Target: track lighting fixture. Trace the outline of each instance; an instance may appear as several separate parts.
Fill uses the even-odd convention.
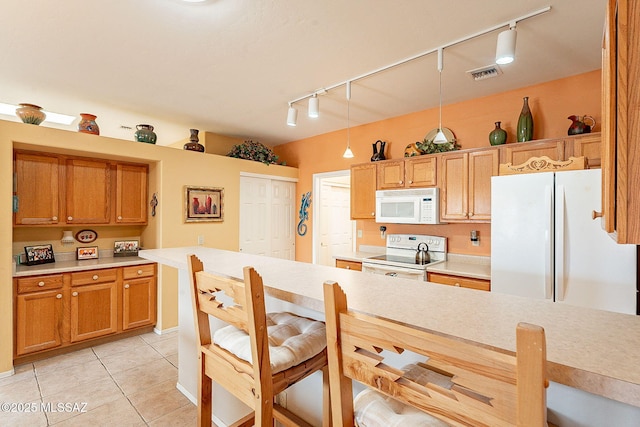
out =
[[[319,98],[318,98],[316,93],[315,92],[311,98],[309,98],[308,109],[308,117],[313,118],[317,118],[319,115]]]
[[[346,84],[346,88],[347,110],[347,147],[343,155],[343,158],[353,158],[354,155],[350,147],[350,109],[351,87],[351,82],[347,80]]]
[[[514,61],[515,57],[516,37],[517,39],[516,23],[512,22],[509,29],[501,32],[498,36],[496,51],[496,58],[495,60],[496,64],[508,64]]]
[[[297,124],[297,113],[298,113],[297,109],[293,107],[291,103],[289,103],[289,107],[287,117],[287,125],[290,126],[296,126]]]

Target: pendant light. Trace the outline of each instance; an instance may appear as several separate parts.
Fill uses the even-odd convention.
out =
[[[436,144],[441,144],[449,142],[442,130],[442,81],[443,59],[443,48],[438,48],[438,60],[439,82],[439,124],[437,132],[433,141]]]
[[[354,155],[350,147],[350,109],[351,87],[351,82],[347,80],[346,84],[346,88],[347,110],[347,147],[343,155],[343,158],[353,158]]]
[[[498,36],[497,42],[495,63],[501,65],[508,64],[514,61],[515,57],[515,50],[517,34],[516,27],[516,23],[512,22],[509,29],[501,32]]]

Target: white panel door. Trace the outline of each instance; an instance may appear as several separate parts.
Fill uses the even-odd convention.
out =
[[[240,242],[240,251],[247,253],[261,255],[271,255],[270,238],[270,213],[271,211],[269,203],[270,195],[270,180],[261,178],[241,176],[240,195],[240,230],[239,234]]]
[[[335,266],[335,262],[332,256],[336,254],[349,252],[352,248],[352,224],[350,218],[350,191],[349,187],[340,186],[329,183],[323,183],[321,188],[320,229],[320,239],[319,264],[331,266]]]
[[[271,198],[270,202],[271,206],[271,256],[291,260],[295,260],[295,236],[294,232],[295,226],[294,222],[295,204],[295,183],[286,181],[275,180],[271,180]]]

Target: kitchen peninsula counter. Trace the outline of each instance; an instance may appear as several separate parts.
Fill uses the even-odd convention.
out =
[[[337,268],[201,247],[193,247],[141,250],[139,256],[180,270],[179,299],[189,301],[189,306],[181,307],[180,322],[193,323],[189,296],[187,254],[194,253],[203,261],[205,270],[241,279],[243,266],[253,266],[263,278],[268,295],[322,313],[323,309],[323,282],[336,280],[347,293],[350,308],[510,352],[515,352],[515,331],[518,321],[541,325],[546,331],[549,380],[640,407],[640,353],[637,348],[640,331],[640,317],[554,303],[547,301],[446,286],[398,278],[390,278]]]

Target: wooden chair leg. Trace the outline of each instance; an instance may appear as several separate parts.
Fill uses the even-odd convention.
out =
[[[212,381],[210,377],[206,376],[204,372],[205,357],[202,353],[200,356],[200,367],[198,387],[198,427],[211,427],[212,421]]]
[[[323,427],[332,427],[331,405],[330,394],[329,379],[329,375],[328,366],[326,366],[322,368],[323,386],[322,409],[322,423]]]

